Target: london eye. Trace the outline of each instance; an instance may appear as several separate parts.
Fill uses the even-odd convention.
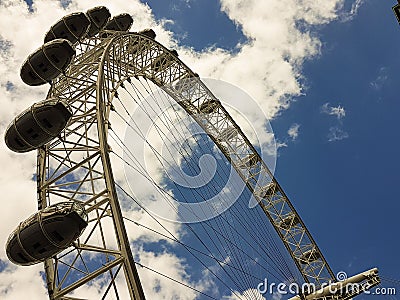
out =
[[[214,94],[200,76],[179,59],[179,53],[160,44],[153,29],[129,32],[133,20],[128,13],[112,17],[106,7],[96,7],[86,12],[70,14],[54,24],[45,36],[43,45],[29,56],[21,68],[21,77],[27,85],[51,85],[46,98],[36,103],[16,117],[7,130],[5,137],[7,146],[15,152],[37,151],[37,177],[38,211],[17,226],[7,242],[7,255],[12,262],[21,265],[43,263],[49,299],[105,299],[145,299],[150,292],[146,289],[146,272],[152,272],[203,299],[215,299],[232,295],[238,299],[263,299],[257,287],[266,274],[285,284],[309,284],[314,290],[299,290],[294,299],[351,299],[379,284],[378,270],[374,268],[343,280],[338,279],[305,224],[264,159],[259,147],[245,134],[221,99]],[[201,283],[200,279],[191,286],[168,275],[157,266],[146,265],[134,252],[144,245],[132,241],[131,237],[141,230],[149,232],[160,239],[161,243],[151,242],[165,252],[168,247],[175,247],[194,261],[192,268],[199,278],[206,277],[221,286],[221,292],[212,292],[215,287]],[[174,229],[167,219],[180,223],[185,234]],[[151,220],[151,227],[139,220]]]

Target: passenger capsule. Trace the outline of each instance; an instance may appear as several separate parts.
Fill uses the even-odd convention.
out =
[[[67,248],[82,234],[88,223],[88,217],[82,205],[71,201],[54,204],[39,211],[24,221],[13,231],[8,240],[6,246],[6,253],[10,261],[18,265],[30,265],[39,263],[53,256]]]
[[[169,67],[172,64],[173,60],[169,54],[171,54],[176,57],[178,57],[178,52],[175,50],[170,50],[169,53],[163,53],[152,62],[151,66],[153,71],[157,72],[161,71],[161,69]]]
[[[211,100],[207,100],[202,103],[199,108],[199,111],[204,114],[209,114],[215,112],[220,104],[220,102],[216,99],[209,99]]]
[[[90,21],[90,25],[89,28],[87,35],[88,37],[92,37],[99,33],[107,23],[110,19],[111,15],[109,11],[106,7],[102,6],[98,6],[88,10],[87,13],[86,13]]]
[[[65,39],[56,39],[45,44],[28,57],[21,68],[20,76],[25,83],[31,86],[41,85],[51,81],[60,75],[69,65],[75,53],[75,51],[71,43]]]
[[[136,38],[132,40],[132,42],[127,45],[127,51],[134,56],[143,51],[145,48],[146,43],[141,41],[145,41],[144,40],[137,37],[134,37]],[[154,40],[156,36],[155,32],[151,29],[146,29],[139,32],[137,33],[147,37]]]
[[[73,13],[65,16],[61,19],[54,25],[50,29],[46,35],[44,41],[46,43],[52,40],[60,38],[69,40],[73,45],[77,42],[83,37],[85,36],[88,30],[91,23],[87,16],[84,13],[81,12],[77,13]]]
[[[221,139],[227,141],[232,139],[236,136],[238,132],[237,131],[234,127],[228,127],[221,131],[220,136]]]
[[[105,25],[104,30],[123,31],[128,31],[132,25],[133,24],[133,20],[131,16],[127,13],[123,13],[116,16],[110,20],[109,20],[107,24]]]
[[[297,216],[293,214],[289,214],[287,217],[283,218],[281,222],[279,223],[279,227],[285,229],[289,229],[300,223],[300,221]]]
[[[322,257],[319,251],[314,248],[312,249],[307,251],[303,253],[303,254],[299,259],[300,263],[303,264],[308,264],[321,258]]]
[[[154,40],[156,38],[156,34],[153,29],[145,29],[143,30],[138,32],[138,33],[147,37]]]
[[[59,135],[71,118],[72,114],[65,102],[57,99],[49,99],[36,103],[26,110],[17,116],[7,129],[5,135],[5,140],[6,144],[12,151],[19,152],[27,152],[38,148],[46,144]]]

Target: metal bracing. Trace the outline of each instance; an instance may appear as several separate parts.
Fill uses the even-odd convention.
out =
[[[107,299],[107,295],[112,295],[112,299],[145,299],[133,259],[116,194],[108,155],[109,149],[106,139],[106,123],[101,113],[103,105],[98,96],[103,92],[98,90],[101,70],[101,59],[109,39],[92,39],[81,46],[81,52],[77,54],[74,61],[64,74],[52,83],[48,98],[55,97],[66,100],[73,112],[73,118],[58,140],[39,150],[38,157],[38,205],[39,209],[47,206],[51,203],[66,199],[81,202],[90,216],[87,230],[74,245],[54,258],[46,260],[45,268],[48,290],[50,299],[84,299],[86,296],[80,296],[80,289],[95,279],[109,282],[98,298]],[[108,232],[110,227],[114,227],[114,233]]]
[[[68,70],[54,82],[48,96],[66,100],[75,114],[60,138],[38,151],[38,207],[42,208],[59,199],[77,200],[84,205],[89,214],[89,225],[84,234],[73,246],[45,263],[46,274],[50,299],[79,299],[78,290],[91,280],[108,276],[109,284],[104,293],[114,292],[117,298],[145,299],[134,263],[117,198],[109,155],[110,149],[107,142],[109,116],[117,89],[123,81],[141,77],[151,81],[168,93],[202,127],[231,163],[245,183],[270,221],[301,273],[305,281],[319,287],[324,283],[336,281],[332,271],[308,230],[286,195],[252,144],[218,100],[187,66],[180,61],[174,53],[155,41],[141,34],[115,32],[104,38],[93,38],[83,41],[79,52]],[[129,291],[123,298],[119,291],[121,284]],[[111,223],[114,230],[112,239],[106,230]],[[123,274],[122,280],[117,279]]]
[[[113,37],[114,42],[110,43],[104,70],[104,81],[102,91],[115,91],[119,81],[132,77],[142,76],[152,81],[170,95],[189,113],[213,140],[231,163],[249,188],[276,230],[300,271],[306,282],[314,283],[317,287],[326,282],[335,280],[333,273],[300,217],[269,170],[255,149],[235,122],[211,92],[200,80],[196,78],[194,73],[169,51],[158,43],[134,34],[126,34]],[[205,114],[200,111],[201,104],[214,99],[218,104],[211,113]],[[111,105],[113,94],[103,92],[105,104]],[[283,225],[286,218],[292,216],[295,222]],[[251,156],[255,164],[247,163]]]

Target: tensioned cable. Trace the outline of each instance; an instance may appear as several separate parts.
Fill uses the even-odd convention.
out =
[[[186,243],[184,243],[178,239],[170,237],[158,231],[131,219],[127,217],[122,217],[126,220],[130,222],[135,224],[137,226],[143,228],[164,238],[179,244],[186,247],[215,261],[228,266],[239,271],[241,271],[234,266],[228,262],[219,260],[216,257],[205,252],[197,249],[192,246],[191,246]],[[260,281],[265,280],[260,277],[257,277],[253,274],[249,274],[246,274]]]
[[[128,165],[132,167],[133,167],[130,163],[124,160],[124,159],[114,152],[114,156],[115,155],[125,162]],[[161,189],[161,188],[158,184],[153,181],[151,177],[149,179],[149,176],[145,175],[145,179],[146,177],[147,179],[152,181],[156,186]],[[220,234],[217,230],[212,227],[211,228],[213,231],[218,233],[219,234]],[[161,190],[165,193],[166,193],[168,192]],[[170,196],[168,197],[173,197],[173,196],[168,194]],[[206,223],[207,226],[211,226],[210,225]],[[269,271],[265,269],[268,273]],[[242,249],[239,250],[243,251]],[[113,138],[112,135],[111,137]],[[246,254],[248,255],[247,252]],[[263,265],[258,265],[261,266]],[[224,238],[226,238],[225,236]]]
[[[176,237],[174,238],[169,237],[165,235],[147,227],[143,225],[140,226],[142,226],[147,228],[147,229],[157,233],[170,239],[180,244],[183,244],[190,248],[194,248],[192,249],[194,250],[210,257],[217,261],[223,262],[222,261],[217,259],[214,255],[207,254],[186,244],[178,240]],[[251,259],[253,259],[254,263],[258,264],[259,263],[250,256],[248,257]],[[125,217],[127,219],[135,223],[136,224],[140,225],[140,224]],[[121,159],[123,159],[116,154],[114,155],[118,156]],[[261,265],[258,265],[263,268],[265,268]],[[276,276],[272,273],[271,274],[272,276]],[[229,265],[225,262],[222,263]],[[268,272],[269,272],[266,268],[265,270]],[[150,177],[149,180],[152,180]],[[125,163],[129,164],[128,162]],[[153,216],[151,215],[150,215],[151,217]],[[254,277],[254,275],[251,276]],[[241,248],[240,250],[242,250]],[[259,279],[258,277],[257,279]]]
[[[160,186],[156,184],[161,191],[163,191],[161,187]],[[126,162],[129,166],[129,162],[125,161],[125,164]],[[118,137],[115,132],[114,133],[117,137],[118,139]],[[151,177],[148,175],[146,175],[146,177]],[[172,197],[174,196],[167,194],[171,197]],[[130,151],[128,148],[128,153]],[[180,190],[177,191],[180,193]],[[119,142],[124,143],[122,141]],[[127,148],[126,145],[125,147]],[[115,152],[114,154],[116,154]]]
[[[170,234],[174,237],[173,238],[179,242],[179,240],[167,229],[152,215],[146,210],[144,211],[149,214],[149,216],[153,219],[165,230]],[[194,230],[193,230],[189,224],[185,224],[191,231],[199,240],[206,248],[211,254],[213,257],[212,253],[204,243],[198,236]],[[222,267],[222,263],[220,263],[220,260],[216,259],[214,260],[218,262],[218,263],[224,272],[227,270]],[[199,260],[193,253],[186,248],[184,243],[182,243],[183,246],[198,260]],[[133,199],[134,198],[130,195],[125,191],[124,191],[129,197]],[[233,281],[236,286],[238,287],[236,282],[234,281]],[[230,277],[230,274],[227,273],[228,277]],[[135,199],[134,201],[137,203]],[[139,207],[143,208],[142,206]],[[214,228],[211,229],[215,230]],[[206,267],[207,269],[209,268],[207,267]]]
[[[292,275],[291,278],[294,278],[293,274],[290,275]],[[130,96],[133,98],[134,98],[132,95]],[[263,228],[264,228],[264,226],[260,227]],[[144,98],[143,95],[142,97]],[[128,113],[129,115],[129,112]],[[265,219],[265,216],[264,217]],[[258,219],[258,218],[257,217],[257,219]],[[239,218],[239,220],[240,220],[240,219]],[[269,232],[269,234],[270,234],[270,233]]]
[[[213,299],[218,300],[218,299],[203,292],[182,282],[173,278],[158,271],[142,264],[138,262],[135,262],[137,265],[155,273],[166,278],[179,284],[186,287],[211,299]]]
[[[146,84],[146,88],[140,79],[138,79],[144,88],[151,96],[156,104],[161,109],[160,105],[159,105],[157,100],[161,99],[163,103],[163,107],[174,107],[172,103],[166,100],[170,99],[168,95],[167,97],[165,92],[159,88],[155,89],[158,96],[156,100],[155,94],[146,78],[145,79]],[[172,125],[172,118],[169,113],[172,111],[175,116],[175,118],[179,119],[179,115],[178,110],[174,109],[171,110],[166,110],[166,112],[167,113],[162,115],[165,116],[168,122],[169,120]],[[222,220],[218,223],[221,225],[223,231],[224,231],[225,235],[230,235],[233,240],[239,241],[239,240],[236,235],[232,234],[231,231],[227,230],[224,225]],[[249,232],[247,229],[247,227],[242,224],[242,221],[240,217],[236,218],[243,227],[250,235],[252,239],[257,241],[251,233],[251,229]],[[237,256],[235,249],[233,249],[228,245],[230,253],[234,252],[234,256],[238,257]],[[182,130],[183,133],[185,129],[191,129],[187,128],[183,128],[183,126],[182,122],[177,122],[180,126]],[[179,136],[181,131],[179,129],[177,130],[172,130],[172,134],[173,133],[177,132]],[[286,262],[281,262],[280,266],[285,265],[287,266]],[[242,260],[240,258],[238,261],[241,266],[242,264]],[[201,147],[197,139],[196,142],[200,149]],[[245,262],[243,262],[244,265],[245,263],[245,267],[248,271],[250,269],[247,267]],[[246,207],[242,210],[247,213],[247,211]],[[195,153],[197,152],[192,150],[194,149],[191,149],[191,153]],[[225,177],[227,176],[226,172],[223,176]],[[243,235],[239,236],[244,239]],[[216,218],[217,222],[220,218]],[[169,118],[168,120],[166,115],[167,114]],[[249,287],[251,287],[251,284],[248,284]],[[191,145],[189,144],[189,148],[191,148]],[[219,171],[217,168],[217,173],[219,173]],[[254,291],[251,288],[250,291]],[[235,208],[236,207],[232,208],[234,210]],[[185,115],[187,114],[185,111]],[[216,188],[213,189],[216,190]],[[177,105],[176,103],[175,106]]]
[[[385,275],[380,275],[381,280],[384,281],[391,282],[389,283],[395,284],[400,286],[400,280],[384,276]]]
[[[286,268],[290,270],[290,269],[286,262],[283,258],[280,252],[277,248],[274,239],[271,239],[267,242],[271,242],[273,245],[273,249],[275,249],[276,257],[280,262],[281,266],[282,264],[286,266]],[[156,95],[155,94],[148,82],[148,81],[145,77],[145,82],[147,83],[147,87],[152,91],[150,93],[138,77],[135,77],[141,84],[145,89],[151,96],[160,109],[162,108],[158,105],[158,98],[156,99],[154,95]],[[158,88],[157,91],[158,95],[159,95],[161,100],[166,99],[170,96],[165,97],[166,95],[165,91],[161,92],[162,90]],[[260,215],[261,213],[259,209],[256,210],[260,218],[256,218],[256,221],[263,220],[265,220],[265,215]],[[176,110],[171,110],[175,113],[176,117],[178,115]],[[290,272],[292,276],[292,278],[296,278],[295,277],[293,273],[295,272]],[[270,231],[266,234],[270,237],[271,237]],[[242,210],[247,213],[247,211],[246,207]],[[261,228],[265,229],[265,226],[261,226]],[[135,86],[131,84],[132,87],[135,88]],[[170,105],[172,104],[170,103],[166,103]],[[176,131],[172,131],[173,134]],[[141,96],[144,98],[142,94]],[[152,107],[151,104],[150,107]],[[241,220],[241,218],[238,219]],[[145,100],[147,103],[146,99]],[[165,105],[165,100],[164,103]],[[179,135],[179,130],[178,133]]]
[[[264,214],[263,218],[258,218],[254,219],[257,221],[266,219]],[[259,227],[265,229],[265,225],[261,226]],[[247,212],[247,209],[246,208],[242,211]],[[158,103],[155,98],[154,97],[155,103]],[[131,98],[135,98],[131,95],[130,94]],[[266,234],[269,236],[270,236],[270,233]],[[134,84],[133,86],[132,84],[133,88],[135,88]],[[258,211],[257,209],[258,213],[260,213],[259,209]],[[217,174],[219,171],[220,170],[217,170]],[[143,95],[142,96],[141,94],[142,98],[144,98]],[[273,243],[274,244],[275,244],[273,240],[272,239]],[[168,136],[165,137],[168,139]],[[127,112],[128,114],[130,113],[128,112]],[[174,132],[175,131],[171,132],[174,133]],[[241,219],[240,217],[239,221]],[[136,103],[138,104],[137,101]],[[252,220],[254,221],[253,218]],[[143,83],[142,84],[143,86]],[[152,94],[153,96],[153,93]],[[225,175],[226,177],[226,174]]]
[[[160,221],[157,220],[151,213],[147,211],[147,209],[143,206],[133,197],[128,193],[116,182],[115,183],[118,188],[119,188],[130,198],[154,220],[166,231],[173,237],[175,237],[174,236],[171,231],[167,229],[164,225],[162,225]],[[193,255],[190,249],[186,247],[186,250],[190,253],[212,274],[226,287],[233,293],[241,299],[240,295],[239,295],[231,288],[217,275],[209,267],[204,264],[204,262],[198,259],[197,256]]]

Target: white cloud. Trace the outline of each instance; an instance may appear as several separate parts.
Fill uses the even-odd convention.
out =
[[[328,136],[328,141],[330,142],[339,141],[345,139],[349,137],[349,134],[341,128],[337,127],[333,126],[335,127],[330,127]]]
[[[192,281],[186,269],[187,265],[186,261],[176,257],[173,253],[164,252],[160,254],[156,254],[151,252],[143,251],[143,249],[138,249],[140,260],[140,264],[144,265],[180,282],[201,291],[206,291],[215,285],[209,279],[209,275],[205,274],[203,278],[196,282]],[[139,268],[140,278],[143,283],[148,283],[147,287],[144,288],[147,299],[180,299],[185,300],[196,299],[197,292],[167,278],[156,274],[152,271],[145,268]]]
[[[340,20],[343,22],[345,22],[350,21],[356,17],[360,8],[365,2],[365,0],[355,0],[352,4],[351,8],[349,12],[342,12],[340,16]]]
[[[372,81],[370,83],[371,88],[377,91],[381,90],[388,79],[388,68],[386,67],[381,67],[378,72],[378,74],[376,78]]]
[[[281,300],[283,297],[282,293],[274,292],[272,298],[272,300]]]
[[[349,137],[349,135],[343,128],[342,130],[343,124],[343,119],[346,115],[346,113],[345,108],[340,105],[336,106],[330,106],[329,103],[325,103],[321,108],[321,113],[327,114],[336,117],[338,125],[329,127],[329,132],[327,136],[329,142],[339,141],[345,139]]]
[[[237,50],[234,54],[220,48],[204,49],[201,53],[180,45],[172,38],[173,34],[164,28],[165,21],[156,22],[150,8],[136,0],[110,0],[106,1],[88,0],[84,1],[72,0],[67,7],[65,1],[47,0],[35,0],[32,13],[23,0],[5,0],[0,2],[0,94],[3,109],[0,110],[0,131],[3,132],[15,115],[36,101],[44,99],[49,86],[37,87],[29,87],[23,84],[18,71],[23,62],[30,53],[42,44],[45,33],[58,19],[70,12],[83,11],[98,5],[106,5],[113,15],[126,11],[133,15],[135,21],[133,31],[151,27],[157,32],[157,40],[170,48],[177,48],[182,59],[203,77],[211,77],[225,80],[241,87],[256,99],[267,116],[271,118],[289,106],[291,97],[303,94],[303,88],[300,83],[302,63],[319,55],[321,42],[307,25],[301,31],[295,26],[299,21],[309,25],[325,24],[339,17],[344,0],[289,0],[285,2],[278,0],[270,0],[268,6],[263,1],[233,0],[221,0],[222,9],[232,21],[242,28],[244,35],[248,38],[248,42],[237,46]],[[0,245],[4,245],[9,233],[21,221],[36,210],[36,184],[31,179],[35,169],[35,153],[19,155],[9,152],[1,139],[0,146],[0,159],[4,172],[0,173],[0,180],[5,204],[0,213],[2,224],[0,228]],[[28,294],[32,300],[45,298],[45,291],[38,272],[43,266],[25,268],[13,267],[0,274],[0,293],[7,290],[7,294],[0,294],[2,299],[21,299]],[[158,254],[142,252],[141,261],[154,265],[173,276],[191,283],[189,275],[185,273],[184,262],[171,253]],[[165,295],[183,294],[188,295],[186,299],[194,299],[195,295],[185,292],[160,280]],[[248,117],[263,130],[265,122],[258,120],[259,113],[253,110]],[[155,279],[143,273],[143,283],[149,291]],[[345,134],[339,130],[332,130],[333,138],[337,140]],[[0,247],[0,259],[5,260],[4,247]],[[143,239],[143,235],[134,232],[131,237]],[[200,288],[206,288],[207,284],[194,282]],[[133,212],[131,218],[141,218]],[[179,233],[179,227],[175,225],[174,232]],[[345,112],[336,111],[337,117]],[[146,236],[150,240],[154,240],[155,236]],[[146,224],[151,221],[141,220]]]
[[[43,269],[41,265],[28,267],[24,268],[17,268],[9,264],[4,271],[0,272],[0,298],[3,300],[7,300],[24,299],[28,297],[32,300],[40,300],[48,298],[47,292],[43,283],[41,279],[40,273]]]
[[[296,123],[292,124],[292,125],[287,132],[289,136],[293,141],[296,140],[299,134],[299,132],[300,124],[297,124]]]
[[[232,294],[228,296],[225,296],[221,299],[226,300],[230,300],[249,299],[264,300],[268,299],[262,295],[257,289],[248,289],[243,292],[244,293],[239,293],[235,291],[235,294],[232,293]]]
[[[339,120],[345,117],[346,113],[345,108],[340,105],[336,106],[338,107],[330,106],[329,103],[325,103],[321,108],[321,112],[329,115],[336,116]]]

